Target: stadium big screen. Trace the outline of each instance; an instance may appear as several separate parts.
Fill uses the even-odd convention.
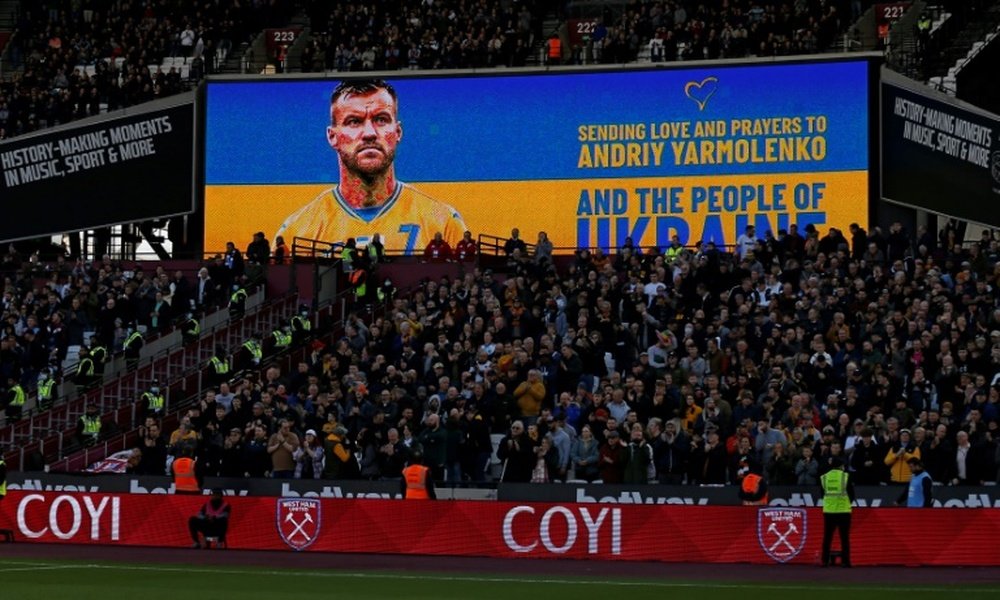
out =
[[[23,239],[128,222],[191,213],[194,209],[195,108],[192,93],[126,111],[92,122],[44,131],[38,134],[21,136],[0,145],[0,194],[4,205],[18,217],[0,220],[0,241]]]
[[[387,76],[395,98],[386,97],[391,141],[372,130],[372,149],[346,145],[348,113],[331,127],[331,95],[341,80],[284,79],[212,81],[207,86],[205,138],[205,249],[221,250],[227,240],[241,242],[260,229],[272,240],[276,234],[337,242],[353,236],[363,243],[378,231],[389,249],[417,253],[438,230],[454,245],[464,230],[506,237],[515,226],[529,242],[544,230],[557,247],[618,247],[629,237],[639,245],[667,245],[674,234],[686,245],[702,240],[730,245],[749,223],[759,232],[813,224],[822,230],[867,222],[869,191],[869,109],[870,63],[864,59],[758,64],[744,63],[692,68],[421,77]],[[341,193],[342,162],[357,170],[365,151],[381,169],[393,172],[380,201],[367,205],[351,202],[349,190]]]

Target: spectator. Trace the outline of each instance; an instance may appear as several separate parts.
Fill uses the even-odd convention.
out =
[[[583,425],[579,438],[573,441],[571,455],[575,478],[591,482],[599,476],[599,452],[598,448],[599,444],[595,438],[589,425]]]
[[[278,424],[278,431],[271,436],[269,440],[267,450],[271,458],[271,478],[292,479],[296,470],[296,463],[294,457],[295,452],[299,449],[300,443],[298,437],[292,430],[292,422],[287,419],[281,419]]]
[[[458,262],[468,262],[473,261],[477,258],[478,252],[478,246],[470,231],[465,231],[462,240],[459,241],[455,249],[455,257]]]
[[[600,447],[599,454],[600,458],[599,469],[602,482],[606,484],[622,483],[624,479],[625,468],[628,460],[628,452],[621,442],[619,433],[615,428],[605,432],[605,443]]]
[[[515,421],[511,424],[509,433],[501,440],[497,450],[497,455],[503,464],[503,468],[501,480],[505,482],[530,482],[532,475],[532,470],[535,465],[535,458],[534,445],[525,432],[524,424],[520,421]]]
[[[424,260],[432,262],[446,262],[452,260],[452,250],[449,244],[443,238],[442,233],[438,232],[434,234],[434,238],[429,242],[424,251]]]

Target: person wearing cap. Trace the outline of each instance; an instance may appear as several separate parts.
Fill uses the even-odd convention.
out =
[[[823,500],[824,529],[822,547],[822,566],[831,566],[831,546],[834,533],[839,531],[841,565],[846,568],[851,567],[850,552],[851,504],[855,499],[855,493],[854,484],[850,475],[844,471],[844,463],[838,459],[831,463],[831,469],[821,477],[821,496]]]
[[[423,455],[420,449],[414,449],[409,454],[408,466],[402,470],[401,490],[406,500],[421,500],[436,499],[436,494],[430,468],[423,465]]]
[[[324,455],[323,446],[319,443],[315,429],[308,429],[300,446],[293,451],[292,457],[295,462],[295,466],[294,479],[318,479],[322,477],[323,469]]]
[[[903,485],[908,484],[912,477],[912,473],[908,461],[912,458],[921,458],[920,448],[914,446],[911,441],[911,433],[909,429],[902,429],[899,434],[899,439],[896,443],[891,445],[884,459],[885,465],[889,467],[890,475],[890,481],[894,484]]]
[[[348,430],[341,425],[336,425],[333,430],[326,438],[324,446],[325,458],[323,473],[323,479],[355,479],[360,477],[360,467],[350,447],[348,437]]]
[[[902,492],[896,502],[907,507],[915,507],[930,508],[932,505],[933,497],[932,493],[933,487],[933,482],[931,477],[924,469],[921,459],[917,457],[911,457],[908,461],[909,468],[913,474],[906,489]]]

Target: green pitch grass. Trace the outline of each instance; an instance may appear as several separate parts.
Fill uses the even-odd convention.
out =
[[[175,600],[179,597],[200,599],[281,600],[298,597],[347,598],[352,600],[385,599],[426,599],[455,598],[521,600],[531,598],[584,600],[626,597],[630,600],[671,598],[730,599],[734,600],[792,598],[844,600],[846,592],[852,600],[881,600],[903,594],[909,599],[955,597],[968,600],[1000,597],[1000,586],[978,585],[907,585],[739,583],[735,582],[649,580],[636,579],[608,581],[589,578],[537,576],[459,575],[380,572],[355,573],[337,571],[171,565],[153,565],[0,559],[0,598],[23,600],[128,600]]]

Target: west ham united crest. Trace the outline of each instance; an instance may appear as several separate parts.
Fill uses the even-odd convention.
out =
[[[290,547],[295,550],[302,550],[313,544],[319,536],[321,521],[321,502],[316,499],[283,498],[277,500],[276,525],[282,540]]]
[[[805,509],[797,508],[763,508],[758,510],[757,530],[758,540],[763,551],[770,557],[780,563],[784,563],[792,559],[800,553],[805,545],[807,530],[807,513]]]

